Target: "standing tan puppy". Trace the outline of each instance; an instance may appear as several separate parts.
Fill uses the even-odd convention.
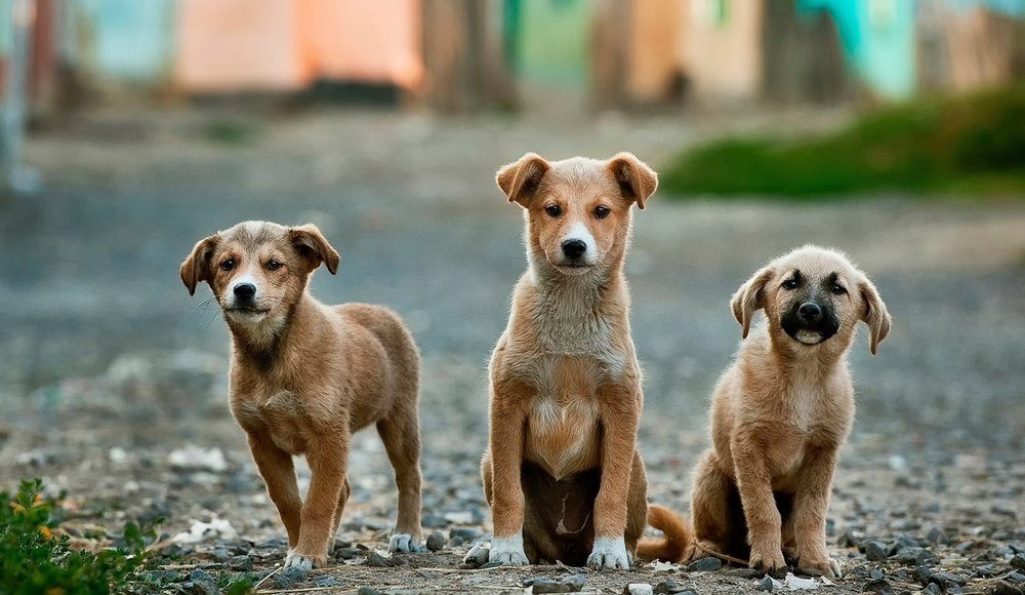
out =
[[[858,322],[863,320],[870,328],[870,349],[873,355],[890,330],[891,318],[872,281],[838,252],[807,245],[773,261],[744,284],[734,296],[730,306],[746,337],[733,365],[722,376],[714,392],[711,413],[713,447],[705,452],[695,471],[692,498],[693,532],[697,542],[681,550],[679,538],[673,543],[646,542],[638,550],[649,558],[668,558],[714,552],[748,559],[751,567],[771,573],[785,568],[784,549],[796,559],[799,570],[835,578],[841,571],[826,549],[825,523],[837,454],[851,428],[854,412],[854,394],[846,356],[855,336]],[[654,506],[650,522],[671,537],[687,530],[682,519]],[[755,311],[764,309],[766,321],[748,334]]]
[[[642,208],[657,186],[657,174],[631,154],[622,152],[606,162],[578,157],[552,163],[533,153],[499,170],[496,181],[509,200],[523,206],[528,268],[515,287],[509,324],[497,344],[490,363],[490,437],[482,463],[484,490],[493,514],[494,534],[489,561],[515,566],[545,560],[602,568],[626,568],[645,523],[646,485],[644,466],[636,449],[636,435],[642,408],[641,371],[636,358],[629,325],[629,295],[622,267],[630,236],[632,205]]]
[[[323,263],[333,275],[339,265],[339,255],[314,225],[288,228],[268,222],[245,222],[201,240],[181,266],[181,278],[192,295],[200,282],[207,281],[222,310],[232,335],[230,397],[232,413],[248,435],[250,450],[286,528],[290,549],[284,565],[306,569],[324,564],[350,490],[345,473],[351,434],[375,422],[394,469],[398,492],[398,520],[389,545],[392,552],[420,550],[421,479],[418,408],[419,354],[411,336],[396,314],[382,307],[363,304],[324,306],[307,292],[309,277]],[[304,503],[300,497],[291,456],[305,454],[313,477]]]

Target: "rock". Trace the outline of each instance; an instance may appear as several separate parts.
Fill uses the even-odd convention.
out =
[[[231,554],[226,548],[222,547],[217,547],[210,552],[210,557],[214,560],[222,563],[227,562],[231,558]]]
[[[887,595],[893,592],[892,585],[884,578],[880,578],[869,581],[862,587],[862,591],[872,593],[883,595]]]
[[[195,569],[190,573],[188,581],[183,586],[189,594],[196,595],[215,595],[220,592],[213,576],[201,569]]]
[[[469,527],[457,527],[450,530],[449,535],[449,542],[453,547],[457,547],[461,545],[475,541],[482,534],[479,530]]]
[[[772,578],[767,575],[760,580],[755,587],[755,590],[769,592],[773,591],[774,587],[774,582]]]
[[[926,535],[926,539],[930,544],[937,545],[944,545],[948,543],[948,539],[944,532],[939,527],[932,527]]]
[[[569,593],[581,591],[586,581],[586,575],[582,574],[572,574],[555,578],[545,577],[535,577],[526,579],[522,583],[523,588],[532,587],[532,593],[536,594],[545,593]]]
[[[880,542],[876,541],[869,541],[864,544],[866,558],[870,561],[885,561],[888,557],[888,550],[886,546]]]
[[[934,560],[933,554],[927,549],[919,547],[904,547],[897,551],[896,558],[902,564],[910,566],[916,566],[923,565]]]
[[[674,580],[670,579],[659,583],[654,587],[654,594],[677,595],[684,594],[689,592],[694,593],[690,589]]]
[[[435,552],[440,551],[444,548],[447,541],[444,535],[438,531],[433,531],[428,537],[426,541],[426,546],[429,551],[433,551]]]
[[[1014,571],[1004,577],[1004,579],[1012,582],[1019,583],[1025,583],[1025,573]]]
[[[691,563],[687,566],[687,570],[691,572],[712,572],[720,570],[723,565],[722,561],[715,557],[711,556],[699,559]]]
[[[247,572],[253,570],[253,561],[248,555],[238,555],[230,558],[227,562],[227,567],[232,570],[239,571],[243,571]]]
[[[921,591],[925,594],[930,595],[939,595],[942,593],[942,589],[935,583],[930,583]]]
[[[344,547],[340,548],[336,548],[333,553],[334,557],[343,560],[350,560],[363,555],[367,552],[366,551],[357,547]]]
[[[653,586],[647,583],[631,583],[626,586],[623,591],[623,595],[653,595]]]
[[[215,517],[209,522],[193,521],[189,531],[176,534],[172,539],[173,543],[184,544],[193,544],[208,540],[218,539],[221,540],[234,540],[238,538],[238,534],[228,521]]]
[[[785,577],[783,583],[789,591],[810,590],[814,590],[818,588],[819,584],[814,578],[802,578],[788,572]]]
[[[358,591],[357,590],[357,595],[385,595],[384,592],[374,589],[370,587],[360,587]]]
[[[929,583],[929,582],[933,574],[933,570],[929,567],[924,565],[920,565],[915,568],[914,572],[914,576],[917,581],[923,585]]]
[[[983,564],[975,568],[975,572],[979,577],[988,578],[996,576],[999,572],[998,567],[994,564]]]
[[[393,557],[387,557],[375,551],[372,551],[367,555],[366,566],[373,567],[390,567],[401,566],[402,564],[401,560]]]
[[[323,588],[327,588],[344,586],[344,583],[343,583],[334,577],[326,575],[321,575],[314,578],[312,582],[314,587]]]
[[[958,587],[963,586],[966,582],[966,578],[947,572],[936,572],[930,578],[930,582],[937,584],[945,591],[949,592],[952,587]]]
[[[283,569],[273,577],[274,584],[279,589],[292,589],[305,580],[309,572],[300,568],[294,567],[289,567]]]
[[[1004,581],[997,581],[987,587],[986,592],[985,590],[986,595],[1022,595],[1023,591],[1021,588]]]
[[[227,463],[222,451],[218,448],[206,449],[190,444],[182,448],[173,450],[168,456],[168,462],[173,469],[189,471],[208,471],[218,473],[227,470]]]
[[[1012,568],[1020,570],[1025,570],[1025,555],[1017,554],[1009,562]]]
[[[489,562],[490,544],[480,543],[473,546],[466,555],[463,560],[463,564],[471,568],[481,568]]]
[[[858,547],[862,540],[862,536],[857,532],[850,528],[846,528],[840,535],[837,540],[837,545],[840,547],[849,548]]]

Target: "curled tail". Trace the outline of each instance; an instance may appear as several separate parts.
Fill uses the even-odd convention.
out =
[[[660,560],[672,562],[678,562],[682,561],[693,541],[692,531],[689,522],[674,512],[664,507],[656,505],[649,505],[647,512],[648,525],[663,532],[664,536],[659,538],[648,538],[640,540],[637,545],[636,554],[639,558],[646,560]]]

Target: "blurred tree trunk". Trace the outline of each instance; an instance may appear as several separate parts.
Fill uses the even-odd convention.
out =
[[[766,1],[763,6],[762,37],[762,94],[767,99],[789,103],[813,102],[818,103],[836,103],[849,98],[849,84],[838,30],[832,18],[825,12],[798,17],[795,1]]]
[[[627,70],[629,61],[631,9],[631,3],[618,0],[596,0],[591,45],[591,104],[597,109],[617,108],[623,106],[627,98]]]
[[[422,16],[425,76],[421,98],[424,103],[443,112],[458,113],[489,107],[505,107],[515,103],[515,91],[506,65],[502,29],[502,0],[422,0]]]

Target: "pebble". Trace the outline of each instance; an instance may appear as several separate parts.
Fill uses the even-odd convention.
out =
[[[490,549],[489,545],[481,543],[474,545],[463,559],[464,564],[472,568],[481,568],[489,562]]]
[[[933,555],[928,549],[918,547],[905,547],[898,550],[896,556],[899,563],[911,566],[921,566],[935,559]]]
[[[1012,567],[1019,570],[1025,570],[1025,556],[1018,554],[1013,557],[1009,562]]]
[[[253,561],[249,556],[243,555],[239,555],[230,558],[227,562],[227,565],[229,569],[237,571],[245,571],[247,572],[253,570]]]
[[[892,585],[884,578],[878,578],[880,579],[875,579],[865,584],[862,589],[863,592],[868,592],[883,595],[889,594],[893,592]]]
[[[631,583],[626,586],[623,591],[623,595],[653,595],[653,586],[647,583]]]
[[[427,537],[426,544],[427,549],[434,552],[440,551],[445,548],[446,541],[445,535],[438,531],[434,531]]]
[[[386,557],[374,551],[372,551],[367,555],[366,566],[375,567],[390,567],[401,566],[402,564],[401,560],[391,557]]]
[[[774,587],[774,583],[772,577],[766,576],[755,586],[755,590],[769,592],[773,591]]]
[[[886,546],[880,542],[876,541],[870,541],[865,543],[865,556],[870,561],[885,561],[888,557],[888,550]]]
[[[948,539],[944,532],[939,527],[932,527],[926,536],[926,540],[933,545],[943,545],[947,543]]]
[[[358,591],[357,590],[357,595],[385,595],[384,592],[375,589],[370,587],[360,587]]]
[[[929,595],[939,595],[942,593],[942,589],[938,585],[934,583],[930,583],[923,589],[923,593]]]
[[[674,580],[670,579],[659,583],[655,586],[653,591],[655,594],[674,595],[682,595],[688,593],[694,593],[691,589],[681,584]]]
[[[687,566],[687,570],[691,572],[712,572],[717,571],[722,568],[723,565],[722,561],[714,557],[711,556],[699,559],[691,563]]]
[[[344,584],[333,576],[321,575],[313,579],[312,583],[314,587],[323,588],[327,588],[344,586]]]
[[[275,585],[278,589],[293,589],[307,577],[308,571],[295,567],[288,567],[276,574],[273,578]]]
[[[1004,581],[999,581],[992,584],[987,588],[986,595],[1020,595],[1023,593],[1022,589]]]
[[[536,594],[547,593],[569,593],[581,591],[586,581],[586,575],[582,574],[572,574],[555,578],[545,577],[536,577],[525,579],[521,585],[525,588],[532,587],[532,593]]]

